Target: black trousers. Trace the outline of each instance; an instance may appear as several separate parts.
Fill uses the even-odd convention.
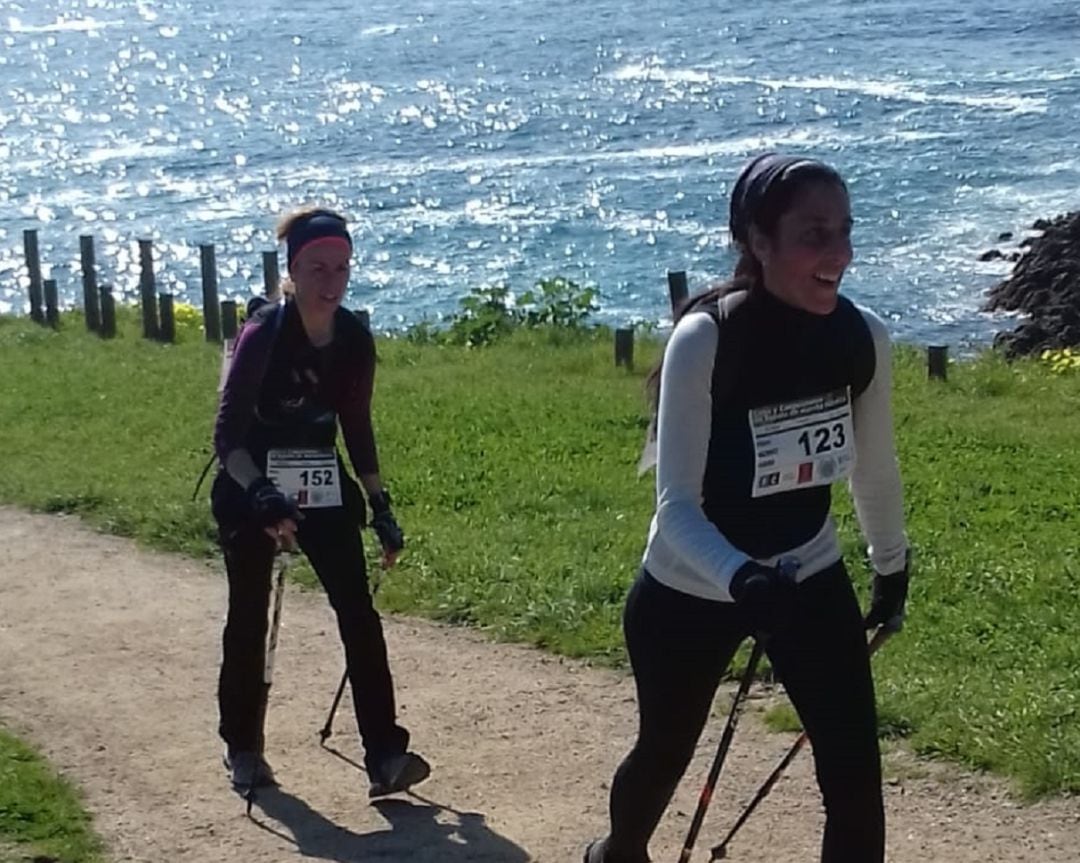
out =
[[[394,695],[382,625],[369,593],[364,555],[356,517],[344,507],[305,510],[297,532],[298,542],[324,587],[335,612],[344,649],[357,720],[368,766],[378,764],[384,757],[405,752],[410,736],[397,722]],[[265,717],[268,689],[263,680],[270,590],[276,545],[260,528],[250,524],[230,528],[223,524],[219,526],[229,582],[229,601],[218,692],[220,716],[219,733],[230,749],[263,751]],[[338,671],[326,668],[328,694]]]
[[[641,863],[648,860],[647,845],[693,755],[720,680],[748,629],[734,604],[705,600],[668,588],[643,571],[631,589],[624,613],[625,636],[637,687],[640,725],[637,742],[616,771],[610,796],[611,831],[607,845],[606,863]],[[885,831],[874,692],[859,605],[842,562],[803,581],[798,588],[798,614],[789,628],[773,637],[766,651],[808,733],[827,816],[821,856],[822,863],[883,863]]]

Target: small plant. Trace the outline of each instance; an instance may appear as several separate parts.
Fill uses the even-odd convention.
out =
[[[186,336],[197,337],[203,333],[203,319],[201,311],[193,305],[185,303],[176,303],[173,311],[177,337],[182,338]]]
[[[1040,361],[1047,365],[1054,374],[1065,374],[1080,369],[1080,350],[1074,350],[1069,347],[1061,349],[1044,350],[1040,355]]]
[[[584,288],[571,280],[559,276],[538,281],[533,289],[522,294],[517,301],[526,326],[533,327],[544,325],[575,329],[584,326],[590,314],[598,310],[599,306],[594,301],[598,292],[591,288]]]
[[[442,339],[442,333],[438,330],[437,325],[425,317],[424,319],[412,325],[405,329],[403,334],[405,339],[411,343],[419,345],[438,344]]]
[[[515,311],[508,306],[509,290],[504,287],[487,287],[475,289],[460,301],[461,311],[452,317],[447,337],[451,343],[475,347],[491,344],[511,331],[517,323]]]
[[[565,330],[578,330],[587,325],[589,316],[599,308],[595,301],[598,292],[593,288],[586,288],[561,276],[539,280],[534,287],[514,299],[507,287],[493,286],[474,289],[459,302],[459,311],[448,318],[449,325],[445,333],[445,342],[475,347],[492,344],[518,327],[534,328],[547,327]],[[412,328],[408,334],[409,340],[425,343],[438,340],[432,325],[426,320]]]

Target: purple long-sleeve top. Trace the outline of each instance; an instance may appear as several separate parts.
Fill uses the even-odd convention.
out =
[[[277,307],[260,309],[244,326],[235,345],[232,362],[224,381],[215,426],[214,447],[221,464],[228,467],[230,453],[246,449],[261,470],[265,469],[265,448],[273,433],[263,420],[294,409],[298,402],[307,405],[308,414],[312,408],[335,412],[353,468],[358,475],[377,473],[379,468],[371,415],[375,362],[375,343],[369,331],[347,310],[339,309],[334,320],[335,335],[331,344],[319,349],[310,344],[294,302],[288,302],[282,312]]]

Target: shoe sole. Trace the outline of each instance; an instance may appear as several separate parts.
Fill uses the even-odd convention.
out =
[[[409,762],[393,783],[385,785],[372,785],[369,791],[369,799],[377,798],[404,791],[428,778],[431,771],[430,765],[425,761],[417,759]]]
[[[256,782],[254,786],[256,788],[278,787],[279,783],[275,780],[264,777]],[[252,787],[250,782],[240,783],[230,780],[233,789],[238,792],[245,792]]]

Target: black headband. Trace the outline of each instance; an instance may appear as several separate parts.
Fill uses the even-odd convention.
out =
[[[776,153],[766,153],[756,157],[745,166],[738,177],[731,196],[729,225],[732,236],[735,240],[744,244],[749,244],[749,227],[755,222],[759,207],[778,184],[791,175],[794,169],[812,167],[826,175],[834,175],[840,178],[833,169],[818,161],[801,157],[787,156]]]
[[[345,219],[334,213],[324,210],[317,210],[297,219],[290,227],[286,235],[287,255],[287,266],[291,268],[293,261],[302,248],[313,241],[328,238],[339,238],[346,241],[351,250],[352,242]]]

